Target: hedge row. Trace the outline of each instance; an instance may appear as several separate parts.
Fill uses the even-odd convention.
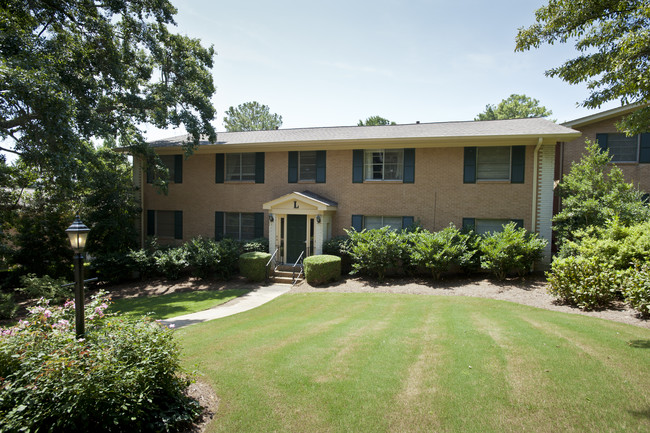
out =
[[[159,275],[169,279],[177,279],[187,274],[201,278],[208,278],[214,276],[226,279],[233,275],[237,270],[239,257],[243,252],[260,251],[268,252],[268,240],[263,238],[257,239],[243,243],[232,239],[224,239],[218,242],[211,239],[199,236],[178,247],[159,247],[155,241],[147,248],[138,250],[132,250],[127,254],[96,256],[92,263],[98,277],[102,280],[116,282],[130,278],[135,274],[142,278]]]
[[[481,270],[491,272],[497,279],[502,279],[512,272],[522,276],[529,272],[533,264],[541,259],[547,242],[522,228],[518,228],[513,222],[503,226],[503,231],[479,235],[473,231],[461,231],[452,225],[438,232],[431,232],[417,228],[412,231],[395,231],[387,227],[375,230],[349,231],[347,237],[337,237],[324,244],[324,253],[338,255],[345,261],[350,260],[352,272],[367,275],[381,279],[391,275],[427,273],[438,280],[446,272],[458,270],[470,273]]]

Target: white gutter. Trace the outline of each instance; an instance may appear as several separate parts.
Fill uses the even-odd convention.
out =
[[[536,232],[536,220],[537,206],[538,172],[538,158],[539,150],[543,142],[543,138],[539,136],[538,143],[534,149],[533,164],[533,191],[531,228],[531,232]]]

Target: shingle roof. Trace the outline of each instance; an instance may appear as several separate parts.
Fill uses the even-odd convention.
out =
[[[306,197],[329,206],[335,207],[338,206],[338,203],[322,196],[307,190],[300,192],[295,192],[295,193]]]
[[[400,140],[409,139],[433,139],[488,138],[547,137],[557,139],[572,139],[579,136],[579,132],[542,118],[522,119],[425,123],[378,126],[363,126],[327,127],[270,130],[264,131],[229,132],[218,132],[216,144],[210,144],[206,139],[200,142],[200,146],[225,146],[304,143],[362,141]],[[154,147],[174,147],[182,145],[188,138],[188,134],[155,141],[150,143]]]

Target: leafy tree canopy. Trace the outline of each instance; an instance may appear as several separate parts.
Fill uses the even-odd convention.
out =
[[[176,10],[168,0],[110,0],[105,2],[81,0],[8,0],[0,3],[0,136],[5,141],[0,150],[20,154],[23,163],[51,173],[60,188],[70,187],[88,156],[85,144],[93,138],[117,137],[119,145],[132,148],[136,151],[148,152],[139,125],[148,122],[159,128],[184,126],[192,138],[185,149],[190,152],[204,134],[214,143],[217,134],[209,122],[214,118],[215,111],[210,99],[215,91],[211,73],[214,51],[212,47],[204,48],[197,39],[171,33],[168,26],[175,25],[173,18]],[[149,161],[156,159],[149,150]]]
[[[610,164],[611,158],[608,152],[602,152],[597,144],[587,141],[586,152],[578,163],[573,164],[569,173],[565,176],[559,185],[559,189],[562,200],[562,210],[554,216],[553,223],[560,245],[568,240],[573,240],[580,231],[593,227],[605,227],[609,221],[617,220],[625,226],[650,220],[650,207],[643,201],[643,193],[630,183],[626,183],[619,167]]]
[[[495,120],[540,117],[547,117],[552,115],[552,111],[543,106],[539,106],[539,100],[524,95],[512,94],[508,98],[504,99],[496,106],[490,104],[486,105],[485,111],[478,114],[474,120]]]
[[[235,108],[231,106],[225,113],[224,122],[226,130],[230,132],[239,131],[271,130],[281,127],[282,123],[282,116],[274,113],[270,113],[270,108],[266,105],[262,105],[255,101],[240,104]]]
[[[391,125],[395,125],[396,123],[380,116],[371,116],[366,119],[365,122],[363,120],[359,120],[357,126],[374,126]]]
[[[527,28],[519,28],[516,40],[516,51],[523,51],[539,47],[544,44],[565,43],[572,40],[580,54],[561,65],[546,71],[546,76],[559,77],[572,85],[586,81],[590,94],[580,105],[590,108],[598,108],[605,102],[619,100],[624,104],[633,103],[650,104],[650,5],[647,0],[549,0],[548,5],[536,10],[536,23]],[[650,131],[650,107],[644,107],[625,118],[619,127],[630,134]]]

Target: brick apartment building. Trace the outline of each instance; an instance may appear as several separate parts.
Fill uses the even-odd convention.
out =
[[[215,144],[204,143],[186,160],[182,154],[183,136],[151,143],[169,169],[172,182],[167,195],[160,194],[149,181],[145,166],[136,158],[134,162],[134,179],[140,190],[143,213],[141,224],[142,240],[147,235],[155,235],[163,242],[184,242],[198,235],[220,238],[227,236],[242,240],[268,236],[271,252],[278,248],[281,261],[291,263],[303,250],[306,256],[321,253],[323,242],[333,236],[344,234],[345,229],[377,228],[386,225],[400,229],[415,222],[429,230],[439,230],[452,223],[457,226],[474,225],[478,232],[492,230],[509,221],[514,221],[550,241],[556,145],[577,140],[581,132],[543,119],[532,119],[430,123],[383,126],[311,128],[219,133]],[[550,261],[550,246],[545,259]]]

